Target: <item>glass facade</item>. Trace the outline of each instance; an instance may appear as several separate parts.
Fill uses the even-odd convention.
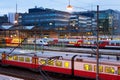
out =
[[[84,16],[80,14],[79,15],[79,11],[78,13],[76,12],[75,14],[74,12],[70,18],[70,27],[71,25],[72,29],[73,27],[76,32],[80,32],[79,36],[80,35],[81,37],[82,34],[86,35],[93,35],[93,31],[96,27],[96,23],[94,18],[86,16]],[[88,33],[89,33],[90,34],[88,34]]]
[[[37,8],[32,8],[34,9],[29,9],[29,13],[22,14],[22,17],[20,18],[21,22],[20,24],[26,26],[34,26],[35,25],[39,27],[43,27],[45,29],[51,29],[55,28],[60,27],[68,26],[69,20],[69,16],[71,15],[67,12],[60,11],[51,9]]]
[[[99,34],[102,35],[106,35],[111,36],[111,37],[115,35],[119,35],[120,34],[119,29],[120,31],[120,12],[119,11],[111,10],[113,9],[109,9],[107,10],[103,10],[99,11],[99,31],[100,29]],[[93,19],[95,20],[92,20],[92,27],[93,33],[92,31],[93,35],[96,35],[96,27],[95,29],[96,25],[96,21],[97,17],[96,11],[87,11],[83,12],[75,12],[72,14],[79,15],[80,15],[92,18]],[[83,23],[84,22],[79,19],[80,23],[82,23],[81,27],[82,25],[85,26]],[[87,26],[88,24],[89,23],[91,22],[89,21],[87,21]]]
[[[109,9],[107,10],[99,11],[99,27],[101,31],[101,34],[104,35],[111,35],[109,36],[119,35],[120,34],[119,29],[120,31],[120,22],[119,24],[120,20],[120,12],[119,11],[111,10],[113,9]],[[96,13],[95,16],[93,17],[96,17]]]

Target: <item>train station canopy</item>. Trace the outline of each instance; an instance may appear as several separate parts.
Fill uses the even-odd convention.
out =
[[[8,30],[14,25],[1,25],[0,28],[0,30]]]
[[[19,26],[13,26],[9,29],[12,30],[30,30],[34,28],[34,26],[23,26],[17,25]]]
[[[24,29],[29,30],[33,29],[35,26],[24,26]]]

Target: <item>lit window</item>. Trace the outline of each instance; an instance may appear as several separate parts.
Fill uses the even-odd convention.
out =
[[[18,60],[18,56],[13,56],[13,60]]]
[[[24,61],[24,57],[19,57],[19,61]]]
[[[62,64],[62,61],[56,61],[55,64],[56,66],[60,66],[61,68]]]
[[[120,75],[120,67],[118,67],[118,75]]]
[[[64,62],[64,67],[67,68],[69,67],[69,62]]]
[[[115,73],[115,69],[112,67],[105,67],[105,71],[106,73],[110,73],[114,74]]]
[[[103,66],[99,66],[99,72],[103,72]],[[96,65],[94,65],[94,71],[96,71]]]
[[[86,64],[84,64],[84,70],[88,71],[92,71],[92,65]]]
[[[14,57],[10,56],[9,55],[8,60],[13,60],[13,58]]]
[[[30,62],[30,58],[28,57],[26,57],[25,60],[25,62]]]
[[[46,60],[42,59],[40,60],[40,64],[46,64]]]
[[[48,60],[48,65],[54,65],[54,60]]]

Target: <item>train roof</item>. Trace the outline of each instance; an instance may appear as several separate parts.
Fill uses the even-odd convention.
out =
[[[48,59],[46,58],[50,59],[49,58],[51,59],[57,57],[61,57],[61,58],[66,60],[67,59],[71,60],[73,56],[77,55],[75,59],[82,59],[83,61],[87,61],[96,62],[96,55],[87,54],[83,53],[79,53],[65,52],[59,52],[55,51],[57,52],[53,51],[46,51],[42,52],[40,51],[26,50],[17,49],[15,50],[10,54],[13,55],[11,54],[15,55],[19,55],[22,54],[24,56],[32,56],[36,55],[38,57],[42,57]],[[117,61],[116,56],[105,55],[101,55],[100,59],[99,57],[100,62],[102,62],[118,64],[120,63],[120,60],[118,60]],[[0,53],[6,52],[4,53],[10,53],[11,52],[13,48],[2,48],[0,49]]]
[[[120,44],[120,40],[112,40],[109,42],[119,42]]]

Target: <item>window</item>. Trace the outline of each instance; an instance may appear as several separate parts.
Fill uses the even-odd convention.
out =
[[[69,62],[64,62],[64,67],[67,68],[69,67]]]
[[[114,45],[114,43],[111,43],[111,45]]]
[[[62,67],[62,61],[58,61],[58,59],[55,63],[56,66],[58,66]]]
[[[84,70],[88,71],[92,71],[92,65],[86,64],[84,64]]]
[[[8,56],[8,60],[13,60],[13,57],[12,56]]]
[[[13,60],[18,60],[18,56],[13,56]]]
[[[46,60],[42,59],[40,60],[40,64],[46,64]]]
[[[118,75],[120,75],[120,67],[118,67]]]
[[[30,62],[30,58],[28,57],[26,57],[25,60],[25,62]]]
[[[24,61],[24,57],[19,57],[19,61]]]
[[[116,43],[116,46],[120,46],[120,43]]]
[[[99,66],[99,72],[103,72],[103,66]],[[94,70],[96,73],[96,65],[94,65]]]
[[[48,65],[54,65],[54,60],[48,60]]]
[[[105,72],[108,73],[114,74],[115,73],[115,69],[112,67],[105,67]]]

